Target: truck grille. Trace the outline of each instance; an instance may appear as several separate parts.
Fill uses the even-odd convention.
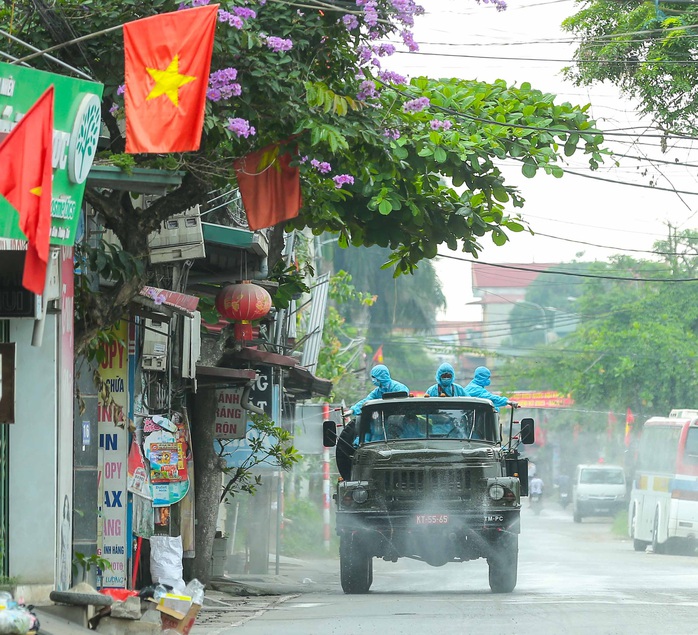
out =
[[[432,495],[439,498],[460,497],[470,497],[471,491],[471,474],[469,470],[461,469],[457,470],[449,469],[414,470],[406,469],[385,471],[380,478],[376,478],[376,484],[380,483],[384,494],[389,497],[406,497]]]

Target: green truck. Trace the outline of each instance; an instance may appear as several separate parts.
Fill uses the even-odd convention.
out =
[[[345,594],[368,593],[373,579],[373,557],[395,562],[404,557],[423,561],[432,566],[486,558],[489,566],[489,586],[494,593],[511,593],[517,582],[521,497],[527,494],[528,460],[518,455],[519,444],[534,443],[534,420],[525,417],[514,429],[513,413],[508,425],[507,443],[502,444],[503,432],[496,409],[489,400],[467,397],[445,398],[412,398],[403,393],[394,393],[365,403],[357,420],[346,425],[338,436],[336,422],[324,421],[323,442],[326,447],[337,446],[336,457],[340,477],[334,497],[336,504],[336,531],[340,539],[340,579]]]

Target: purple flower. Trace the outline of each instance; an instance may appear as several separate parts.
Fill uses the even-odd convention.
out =
[[[427,108],[430,104],[430,100],[426,97],[421,97],[416,99],[410,100],[403,104],[403,112],[419,112]]]
[[[418,44],[414,41],[412,33],[406,30],[401,32],[401,35],[403,42],[408,48],[409,52],[415,52],[419,50]]]
[[[245,20],[253,18],[256,18],[256,12],[250,8],[244,7],[233,7],[233,11],[236,15]]]
[[[319,171],[320,173],[325,174],[331,171],[331,165],[327,162],[321,162],[316,159],[312,159],[310,163],[312,167]]]
[[[308,158],[308,156],[306,155],[304,155],[299,158],[299,163],[303,164],[303,163],[307,162]]]
[[[293,46],[293,42],[289,39],[284,39],[274,36],[268,36],[265,43],[268,48],[275,52],[282,52],[286,51],[291,50]]]
[[[408,83],[406,77],[392,71],[385,70],[378,73],[378,76],[380,80],[386,83],[391,83],[401,85]]]
[[[121,84],[123,85],[119,85],[116,92],[117,92],[117,95],[123,95],[125,92],[125,84]]]
[[[343,184],[348,184],[352,185],[354,182],[354,177],[348,174],[337,175],[337,176],[333,177],[333,180],[337,189],[341,188]]]
[[[439,120],[435,119],[430,121],[430,127],[434,130],[440,130],[438,129],[449,130],[452,126],[452,122],[449,120]]]
[[[358,20],[356,16],[352,14],[348,14],[342,17],[342,21],[349,32],[354,29],[358,28],[359,24]]]
[[[213,102],[217,102],[221,100],[222,98],[221,91],[217,88],[209,88],[207,91],[207,98]]]
[[[385,129],[383,133],[384,136],[395,140],[399,139],[401,135],[400,136],[400,131],[397,129]]]
[[[251,126],[247,120],[240,118],[229,118],[227,128],[239,137],[248,137],[256,134],[255,128]]]
[[[374,82],[370,80],[363,80],[360,85],[357,94],[357,99],[364,101],[368,99],[376,96],[376,88]]]
[[[119,105],[115,103],[113,103],[109,109],[109,113],[112,115],[116,115],[119,109]]]
[[[396,50],[394,44],[384,43],[378,47],[378,56],[390,56],[394,54]]]

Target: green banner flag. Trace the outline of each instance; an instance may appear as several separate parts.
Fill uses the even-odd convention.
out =
[[[104,85],[0,62],[0,134],[7,134],[52,83],[55,88],[53,148],[53,176],[51,210],[52,221],[50,244],[72,246],[75,241],[86,180],[96,154],[101,125],[101,100]],[[4,198],[0,195],[0,238],[25,239],[18,225],[18,213]]]

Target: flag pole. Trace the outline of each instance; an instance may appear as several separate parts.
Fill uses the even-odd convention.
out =
[[[90,39],[121,29],[125,25],[121,24],[116,26],[105,29],[64,42],[45,49],[36,51],[36,52],[18,59],[9,63],[13,65],[19,64],[44,55],[55,50]]]

